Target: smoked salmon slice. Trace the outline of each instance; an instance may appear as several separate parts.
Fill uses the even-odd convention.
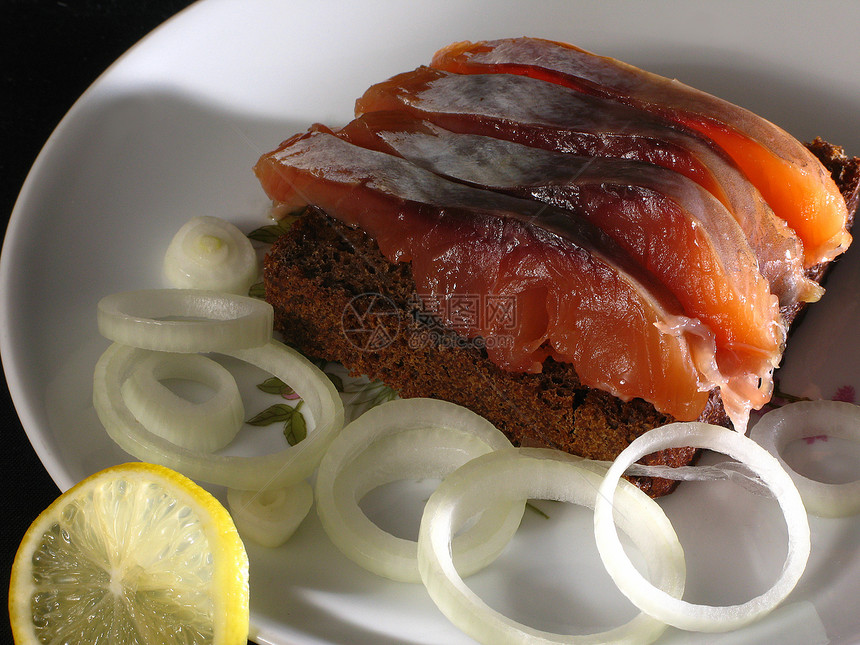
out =
[[[457,134],[401,114],[370,113],[351,122],[335,134],[356,144],[394,154],[442,176],[477,186],[539,201],[570,211],[596,225],[664,284],[678,298],[687,316],[703,321],[716,335],[716,361],[722,372],[745,378],[758,377],[760,385],[749,404],[760,408],[770,397],[773,371],[782,356],[785,332],[776,297],[771,294],[768,283],[759,272],[757,260],[739,225],[723,205],[699,185],[678,173],[645,163],[611,158],[589,158],[548,151],[481,135]],[[742,418],[746,411],[726,409],[731,418]]]
[[[730,399],[735,383],[716,369],[714,333],[700,321],[686,316],[678,300],[600,229],[574,214],[548,205],[451,181],[396,156],[354,145],[319,129],[288,139],[276,150],[261,157],[254,169],[268,197],[290,209],[312,203],[339,220],[368,232],[391,262],[410,261],[418,292],[443,299],[461,293],[516,298],[518,323],[513,332],[479,316],[461,331],[467,337],[484,337],[491,360],[510,371],[537,371],[548,354],[573,364],[583,384],[606,391],[622,399],[645,398],[660,411],[681,419],[695,419],[703,411],[711,388],[720,387]]]
[[[782,305],[817,300],[823,291],[804,274],[803,250],[798,238],[781,219],[777,218],[756,189],[734,164],[696,135],[669,126],[661,119],[617,102],[584,94],[569,88],[520,75],[498,74],[463,75],[422,67],[370,87],[356,103],[356,114],[363,115],[375,112],[403,112],[460,134],[478,134],[523,144],[528,146],[582,156],[620,158],[646,162],[678,172],[705,188],[725,205],[744,231],[759,260],[759,268]]]
[[[785,335],[776,300],[758,269],[757,260],[740,226],[726,208],[708,192],[682,175],[651,164],[612,158],[589,158],[533,148],[483,135],[456,134],[434,125],[397,114],[373,113],[358,118],[335,134],[355,144],[396,154],[419,166],[446,177],[480,187],[538,200],[573,212],[595,224],[671,289],[691,317],[699,317],[715,331],[718,344],[737,354],[751,353],[767,370],[777,365]]]
[[[565,86],[591,95],[606,97],[654,114],[702,133],[722,147],[754,184],[777,215],[786,221],[803,242],[804,264],[808,267],[834,259],[850,245],[851,237],[847,230],[848,213],[844,200],[829,173],[804,145],[773,123],[743,108],[677,81],[648,72],[612,58],[596,55],[571,45],[535,38],[517,38],[471,43],[458,43],[440,50],[433,58],[432,67],[458,73],[481,74],[493,73],[520,74]]]

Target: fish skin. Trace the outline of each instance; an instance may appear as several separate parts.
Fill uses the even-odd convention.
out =
[[[783,306],[815,301],[821,297],[822,289],[805,275],[803,248],[799,239],[783,220],[775,216],[758,191],[727,157],[696,134],[668,126],[665,121],[625,105],[525,76],[502,74],[463,75],[421,67],[370,87],[356,103],[356,112],[360,115],[372,112],[404,112],[460,134],[481,134],[539,148],[583,156],[622,158],[647,162],[679,172],[701,185],[725,205],[740,224],[757,255],[760,269]]]
[[[491,41],[454,43],[436,53],[431,64],[434,68],[461,73],[487,73],[522,74],[565,86],[595,96],[602,96],[660,116],[670,121],[695,130],[714,141],[727,152],[753,182],[778,216],[795,231],[803,243],[803,259],[805,268],[832,260],[847,249],[852,240],[847,228],[848,210],[838,188],[829,173],[804,145],[778,126],[746,109],[680,82],[641,69],[610,57],[596,55],[569,44],[534,38],[510,38]]]

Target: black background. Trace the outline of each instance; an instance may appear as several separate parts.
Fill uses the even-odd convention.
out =
[[[0,28],[2,79],[2,117],[0,121],[0,180],[2,184],[2,211],[4,233],[20,189],[35,158],[55,127],[80,95],[118,57],[159,24],[192,3],[188,0],[4,0]],[[2,527],[2,589],[8,593],[8,580],[15,551],[28,526],[59,493],[30,445],[15,411],[4,378],[0,390],[2,476],[5,485],[0,494],[0,523]],[[13,643],[6,612],[1,620],[0,643]]]

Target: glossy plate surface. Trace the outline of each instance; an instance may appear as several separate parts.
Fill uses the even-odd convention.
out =
[[[247,231],[264,224],[267,204],[250,170],[258,155],[315,121],[336,125],[350,118],[354,99],[370,84],[428,61],[437,48],[459,40],[528,35],[564,40],[685,81],[755,110],[806,141],[819,135],[860,155],[860,85],[854,49],[860,6],[848,3],[562,2],[344,2],[253,0],[203,0],[156,30],[117,62],[79,100],[48,141],[23,188],[5,239],[0,267],[0,344],[10,389],[32,443],[52,477],[63,489],[98,469],[126,459],[100,427],[90,404],[92,368],[106,344],[95,328],[95,306],[100,297],[116,291],[161,286],[160,262],[172,234],[190,217],[203,214],[227,218]],[[313,513],[288,544],[274,551],[249,546],[252,563],[252,635],[260,644],[469,643],[434,607],[421,587],[387,582],[365,573],[332,548]],[[593,544],[590,512],[539,502],[550,518],[532,512],[504,557],[469,583],[496,608],[543,629],[587,633],[615,626],[635,614],[604,573]],[[776,504],[727,484],[689,484],[661,502],[674,523],[687,553],[690,601],[723,604],[741,602],[769,587],[784,559],[784,531]],[[659,643],[855,643],[860,641],[860,519],[812,520],[813,552],[807,572],[788,601],[764,622],[732,634],[711,637],[668,630]],[[779,377],[782,391],[798,396],[853,399],[860,365],[860,249],[853,248],[834,270],[824,301],[812,309],[793,339]],[[809,473],[839,481],[855,477],[860,454],[856,446],[821,440],[792,448],[792,459]],[[417,531],[418,504],[431,488],[421,485],[378,491],[366,504],[381,524],[406,533]]]

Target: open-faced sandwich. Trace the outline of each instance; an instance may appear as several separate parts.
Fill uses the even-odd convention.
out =
[[[302,213],[271,249],[264,266],[266,298],[275,308],[276,329],[307,354],[343,363],[351,372],[382,380],[404,397],[434,397],[462,404],[493,422],[516,444],[549,446],[594,459],[611,460],[639,434],[674,420],[703,420],[745,431],[750,413],[768,403],[790,328],[805,305],[821,298],[824,271],[848,246],[860,179],[860,160],[821,140],[805,145],[765,119],[689,86],[565,44],[529,38],[455,44],[438,52],[430,64],[372,86],[357,100],[355,120],[339,128],[315,125],[262,156],[254,169],[277,214]],[[695,449],[676,449],[647,457],[649,464],[681,465],[695,459]],[[669,492],[673,483],[649,479],[638,482],[653,496]]]

